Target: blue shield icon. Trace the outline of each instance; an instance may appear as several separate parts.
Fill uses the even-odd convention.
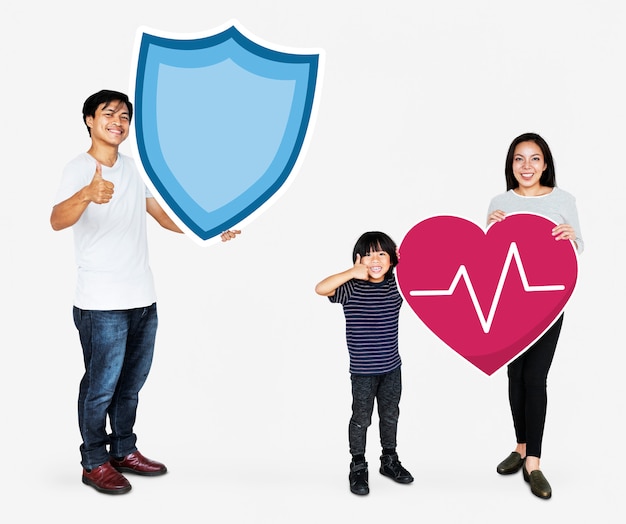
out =
[[[137,152],[146,176],[167,206],[200,242],[212,239],[256,213],[283,190],[301,154],[314,110],[321,53],[291,53],[269,48],[248,38],[233,24],[221,32],[197,38],[170,38],[141,31],[136,48],[137,71],[134,89],[135,101],[135,133]]]

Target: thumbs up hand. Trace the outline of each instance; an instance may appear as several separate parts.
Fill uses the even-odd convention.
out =
[[[107,204],[111,199],[114,192],[114,184],[102,177],[102,167],[100,162],[96,162],[96,169],[92,180],[87,188],[87,193],[90,201],[97,204]]]

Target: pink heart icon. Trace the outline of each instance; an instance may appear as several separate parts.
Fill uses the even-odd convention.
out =
[[[556,241],[551,232],[556,223],[542,216],[525,213],[508,214],[504,221],[494,223],[486,230],[472,222],[455,216],[435,216],[420,222],[407,233],[399,247],[400,261],[396,270],[399,287],[407,303],[427,327],[448,346],[486,374],[491,375],[530,347],[552,324],[560,315],[573,292],[577,281],[578,259],[571,241]]]

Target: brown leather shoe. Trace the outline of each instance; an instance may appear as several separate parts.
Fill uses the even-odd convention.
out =
[[[145,458],[138,450],[120,459],[111,458],[110,461],[112,465],[117,471],[133,473],[146,476],[155,476],[164,474],[168,471],[164,464]]]
[[[108,494],[124,494],[131,490],[131,483],[109,463],[107,462],[89,471],[83,468],[82,482],[92,487],[100,492]]]

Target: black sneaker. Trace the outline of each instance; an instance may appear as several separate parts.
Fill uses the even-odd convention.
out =
[[[387,455],[382,455],[380,458],[381,462],[380,473],[385,476],[392,478],[394,481],[405,484],[413,482],[414,479],[412,475],[403,467],[398,459],[397,453]]]
[[[351,492],[358,495],[366,495],[369,493],[368,478],[368,466],[367,462],[361,462],[355,463],[353,460],[350,465],[349,483]]]

